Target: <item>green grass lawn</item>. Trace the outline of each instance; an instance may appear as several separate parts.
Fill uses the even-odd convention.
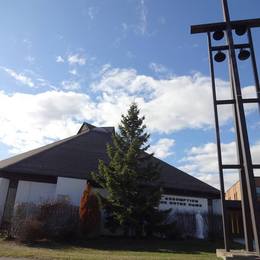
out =
[[[215,252],[216,248],[222,247],[220,243],[215,244],[210,242],[193,240],[181,241],[143,240],[137,240],[113,238],[101,238],[81,243],[72,243],[68,244],[60,243],[51,243],[43,242],[30,245],[20,244],[13,241],[8,241],[0,240],[0,256],[21,257],[25,257],[37,259],[96,259],[94,260],[103,259],[162,259],[199,260],[197,259],[212,260],[216,259]]]

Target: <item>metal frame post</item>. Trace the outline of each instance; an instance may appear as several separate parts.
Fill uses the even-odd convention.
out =
[[[252,226],[254,236],[256,251],[260,255],[259,234],[259,224],[256,218],[256,190],[255,185],[254,174],[252,165],[252,161],[249,142],[248,137],[244,107],[242,97],[240,82],[236,57],[232,32],[228,7],[227,0],[222,0],[223,11],[224,15],[224,19],[226,23],[226,35],[229,48],[229,54],[231,70],[233,81],[233,88],[235,96],[235,102],[237,115],[238,131],[238,135],[240,136],[241,144],[241,148],[242,154],[248,193],[249,207],[251,216]]]
[[[221,202],[222,216],[223,228],[224,242],[225,250],[230,252],[230,237],[229,232],[227,215],[226,208],[225,191],[224,182],[224,178],[222,164],[221,145],[220,136],[220,132],[218,116],[217,103],[216,91],[215,80],[215,76],[213,60],[212,53],[212,48],[210,32],[207,33],[208,37],[208,52],[209,56],[210,70],[212,86],[213,101],[214,109],[215,124],[216,136],[217,147],[218,163],[219,169],[220,191]]]
[[[221,0],[225,22],[197,25],[191,26],[191,33],[207,33],[208,37],[209,58],[214,108],[216,135],[219,169],[223,222],[225,247],[228,252],[230,245],[230,237],[228,224],[227,211],[226,213],[228,203],[225,199],[224,174],[223,169],[238,169],[242,196],[241,201],[245,241],[247,251],[253,251],[253,238],[255,242],[255,249],[258,255],[260,255],[260,219],[257,218],[258,214],[256,191],[254,175],[254,169],[260,169],[260,165],[253,164],[250,149],[244,106],[245,103],[257,103],[260,111],[260,87],[256,61],[251,31],[251,28],[260,27],[260,19],[255,19],[231,21],[230,18],[227,0]],[[236,132],[236,140],[238,160],[237,164],[223,165],[222,159],[221,148],[220,132],[217,106],[231,104],[233,108],[234,119]],[[215,51],[228,51],[229,61],[229,70],[232,94],[232,99],[228,100],[217,100],[216,92],[213,57],[211,53]],[[236,49],[250,49],[250,53],[238,58],[243,60],[248,58],[248,54],[251,58],[257,98],[243,98],[242,93],[238,68],[236,57]],[[239,36],[247,32],[248,43],[240,44],[234,44],[233,31],[234,29]],[[226,34],[226,45],[222,46],[212,46],[211,39],[211,32],[214,32],[213,37],[216,41],[223,38],[223,30]],[[221,62],[225,59],[225,54],[215,56],[216,61]]]
[[[252,225],[250,213],[249,208],[248,194],[246,182],[245,171],[243,165],[243,159],[241,147],[241,143],[240,136],[237,134],[239,125],[238,126],[237,110],[235,105],[233,105],[233,113],[235,120],[234,124],[235,122],[236,144],[237,154],[238,158],[238,162],[241,167],[239,170],[240,189],[241,191],[241,204],[242,212],[243,224],[245,243],[245,247],[247,251],[253,251],[253,240]],[[229,67],[230,71],[230,77],[232,93],[232,97],[234,100],[235,96],[233,83],[234,85],[233,77],[232,79],[231,67]]]

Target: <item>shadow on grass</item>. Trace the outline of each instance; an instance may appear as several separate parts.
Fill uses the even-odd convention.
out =
[[[102,237],[98,238],[89,240],[82,242],[82,241],[66,243],[62,243],[47,241],[43,241],[27,245],[34,248],[41,248],[63,250],[72,249],[92,249],[96,250],[119,251],[126,251],[162,253],[180,253],[191,254],[212,253],[216,253],[216,248],[223,248],[223,244],[220,242],[212,242],[201,240],[169,240],[149,239],[151,240],[129,239],[116,237]]]

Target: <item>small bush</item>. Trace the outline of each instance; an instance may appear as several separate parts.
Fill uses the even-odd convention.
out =
[[[35,227],[36,227],[37,218],[36,217],[38,210],[39,212],[39,208],[36,204],[32,203],[22,203],[15,206],[15,213],[13,217],[12,218],[10,232],[10,236],[16,238],[21,241],[26,241],[26,238],[28,234],[29,230],[31,230],[30,223],[31,222],[35,222],[31,224]],[[37,240],[38,239],[35,235],[35,239]],[[41,233],[43,232],[39,232],[39,234]],[[27,242],[31,242],[33,241],[29,241]]]
[[[180,239],[182,236],[182,231],[179,226],[178,226],[176,221],[173,221],[166,224],[163,224],[158,227],[157,233],[159,236],[159,237],[167,239]]]
[[[44,238],[43,223],[36,219],[32,218],[31,219],[27,218],[23,223],[17,233],[17,239],[22,242],[33,242],[38,240]]]
[[[41,239],[66,240],[75,239],[77,235],[78,229],[78,208],[66,202],[55,201],[53,202],[45,202],[39,205],[31,203],[24,203],[17,206],[15,210],[15,214],[12,221],[12,229],[11,227],[12,236],[21,241],[32,242]]]
[[[76,207],[67,202],[56,201],[52,203],[45,203],[41,204],[39,216],[38,215],[39,220],[43,222],[43,227],[46,233],[46,237],[57,240],[70,240],[76,238],[78,230],[78,207]]]

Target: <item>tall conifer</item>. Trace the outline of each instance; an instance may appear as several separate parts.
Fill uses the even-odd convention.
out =
[[[108,218],[108,228],[119,227],[124,230],[125,235],[130,236],[138,236],[148,233],[148,228],[151,232],[151,227],[158,223],[154,223],[155,220],[162,220],[158,207],[159,202],[161,195],[158,179],[159,179],[159,172],[158,167],[153,158],[153,155],[146,152],[149,147],[148,141],[149,135],[146,131],[146,127],[144,123],[145,116],[139,116],[140,112],[136,103],[132,103],[126,115],[122,115],[121,122],[118,128],[118,132],[113,135],[112,144],[107,146],[107,152],[109,159],[108,164],[101,160],[99,162],[99,171],[93,174],[93,179],[107,191],[108,196],[103,199]]]

